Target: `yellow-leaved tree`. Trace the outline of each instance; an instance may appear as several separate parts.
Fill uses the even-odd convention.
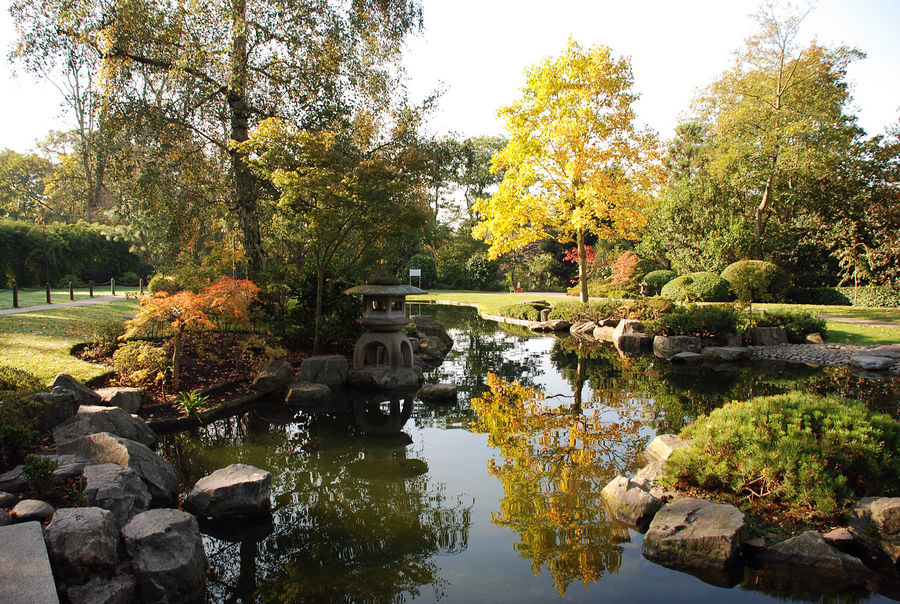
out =
[[[571,38],[562,56],[546,60],[527,70],[523,97],[497,112],[505,120],[510,141],[492,160],[492,171],[506,171],[498,190],[491,197],[479,200],[474,207],[481,218],[472,235],[490,243],[489,255],[494,258],[535,241],[550,238],[563,242],[576,241],[582,302],[588,299],[585,238],[589,233],[606,240],[631,236],[645,224],[644,206],[656,172],[659,145],[653,132],[635,129],[632,105],[639,96],[632,91],[633,79],[629,58],[614,58],[609,48],[601,45],[585,50]]]

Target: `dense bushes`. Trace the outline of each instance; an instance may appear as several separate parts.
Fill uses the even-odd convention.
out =
[[[649,334],[670,336],[683,335],[707,338],[712,338],[722,334],[729,334],[742,333],[746,327],[748,322],[745,314],[731,309],[714,306],[703,306],[689,305],[682,307],[675,307],[669,312],[650,322],[645,328]]]
[[[835,288],[824,287],[814,288],[808,288],[794,287],[789,290],[787,296],[789,302],[799,304],[825,305],[846,306],[852,306],[852,301],[843,293]]]
[[[662,269],[664,270],[656,270],[648,273],[644,276],[643,281],[647,282],[650,287],[650,295],[657,295],[661,292],[662,287],[677,277],[677,273],[674,271]]]
[[[704,302],[722,302],[727,301],[731,298],[728,282],[715,273],[707,272],[695,272],[675,278],[662,287],[660,295],[664,298],[675,301]]]
[[[585,304],[580,302],[566,301],[554,305],[549,315],[549,319],[559,319],[571,322],[581,319],[591,320],[596,322],[602,319],[633,319],[648,321],[655,319],[670,311],[674,305],[669,301],[661,299],[632,300],[622,299],[607,299],[605,300],[592,300]]]
[[[826,333],[826,321],[820,318],[817,314],[806,311],[765,311],[761,317],[755,320],[755,324],[761,326],[774,326],[784,328],[789,341],[795,343],[804,343],[807,334],[819,332],[825,337]]]
[[[549,307],[549,303],[542,301],[531,301],[508,305],[500,308],[499,313],[503,316],[522,320],[539,321],[541,311]]]
[[[426,288],[431,288],[435,285],[437,278],[436,262],[434,257],[430,255],[420,253],[412,256],[408,261],[405,273],[408,277],[410,269],[419,269],[421,272],[421,287]],[[418,278],[412,278],[412,285],[419,285]]]
[[[783,300],[790,285],[790,279],[789,275],[772,263],[758,260],[743,260],[731,264],[722,271],[721,276],[728,282],[733,293],[737,299],[743,302],[774,302]]]
[[[900,496],[900,483],[895,479],[900,473],[900,423],[885,415],[873,413],[860,404],[803,393],[791,393],[728,404],[699,419],[685,429],[681,435],[692,440],[689,447],[675,451],[667,462],[666,475],[670,481],[696,486],[709,491],[722,491],[737,495],[758,497],[765,501],[809,509],[811,516],[828,517],[865,495]]]
[[[867,307],[900,307],[900,289],[896,289],[888,286],[865,286],[856,288],[852,287],[841,287],[836,289],[845,296],[854,306]]]
[[[102,268],[114,276],[119,276],[127,272],[142,273],[148,268],[130,251],[131,245],[128,241],[108,239],[104,234],[104,227],[80,222],[73,224],[55,223],[45,226],[7,219],[0,219],[0,287],[8,287],[13,284],[23,287],[39,285],[48,282],[80,281],[82,268]]]

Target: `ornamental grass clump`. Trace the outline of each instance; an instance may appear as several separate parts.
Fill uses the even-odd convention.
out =
[[[861,404],[835,398],[824,398],[808,393],[795,393],[755,398],[745,402],[735,401],[699,418],[682,432],[682,437],[691,439],[690,446],[673,452],[666,467],[666,479],[672,484],[740,497],[747,501],[779,506],[807,517],[826,519],[844,510],[862,496],[897,496],[900,492],[900,423],[886,415],[871,412]]]

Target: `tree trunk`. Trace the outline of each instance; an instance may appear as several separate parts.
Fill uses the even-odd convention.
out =
[[[772,168],[769,173],[764,189],[761,200],[755,211],[756,242],[758,259],[763,260],[763,236],[770,210],[772,192],[772,188],[774,177],[774,167],[778,157],[772,157]]]
[[[314,330],[313,353],[318,354],[321,342],[321,330],[324,282],[324,266],[318,266],[316,278],[316,302],[314,322]]]
[[[176,329],[173,339],[172,377],[173,392],[179,392],[180,374],[180,360],[182,336],[181,330]]]
[[[586,249],[584,241],[584,234],[583,229],[578,229],[576,237],[578,258],[578,265],[580,289],[580,297],[582,303],[587,303],[589,298],[588,293],[586,258]]]
[[[259,221],[257,213],[257,194],[254,175],[245,161],[246,154],[233,148],[230,152],[234,187],[233,208],[238,217],[244,248],[250,264],[250,276],[255,276],[265,268],[265,256],[261,241]],[[248,55],[247,39],[246,0],[234,0],[232,45],[231,54],[231,76],[228,94],[228,103],[231,114],[231,140],[239,144],[248,140],[250,111],[246,101]]]

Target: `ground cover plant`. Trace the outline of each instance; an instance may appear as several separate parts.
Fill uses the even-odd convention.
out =
[[[504,306],[499,309],[499,315],[516,319],[534,321],[539,321],[541,311],[550,307],[549,303],[542,301],[531,301],[529,302],[522,302]]]
[[[844,511],[862,496],[897,496],[900,491],[900,423],[886,415],[872,412],[859,403],[794,391],[786,394],[732,402],[703,416],[683,430],[681,436],[690,440],[690,445],[673,453],[667,465],[665,479],[677,487],[694,488],[729,499],[738,499],[745,508],[788,514],[796,518],[826,520]]]

